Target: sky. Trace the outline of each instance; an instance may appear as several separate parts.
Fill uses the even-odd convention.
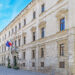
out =
[[[33,0],[0,0],[0,32],[14,19],[25,7]]]

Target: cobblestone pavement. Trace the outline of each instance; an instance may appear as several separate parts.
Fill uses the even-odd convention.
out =
[[[28,71],[20,70],[9,69],[5,67],[0,66],[0,75],[48,75],[46,74],[35,72]]]

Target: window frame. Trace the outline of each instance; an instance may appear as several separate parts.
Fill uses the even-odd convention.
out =
[[[41,58],[44,58],[44,48],[41,48]]]
[[[37,18],[36,17],[36,12],[34,10],[33,15],[33,19]]]
[[[41,38],[44,38],[45,36],[45,28],[43,28],[45,27],[41,28]]]
[[[61,44],[60,45],[60,56],[64,56],[64,49],[65,47],[63,43]]]
[[[36,32],[33,32],[33,41],[37,40],[36,39]]]
[[[64,17],[60,19],[60,31],[64,31],[65,29],[65,17]]]
[[[20,48],[21,44],[21,39],[18,39],[18,45]]]
[[[24,27],[26,24],[26,19],[24,19]]]
[[[45,66],[43,61],[42,63],[41,61],[41,67],[44,67]]]
[[[19,23],[19,29],[21,29],[21,23]]]
[[[35,52],[36,54],[35,50],[32,50],[32,59],[35,59],[36,55]]]
[[[41,12],[42,14],[45,10],[45,4],[42,4],[41,7]]]
[[[63,61],[64,62],[59,62],[59,68],[65,68],[65,62]]]

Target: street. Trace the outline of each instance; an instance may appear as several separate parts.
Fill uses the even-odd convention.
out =
[[[0,75],[48,75],[46,74],[35,72],[28,71],[20,70],[10,69],[5,67],[0,66]]]

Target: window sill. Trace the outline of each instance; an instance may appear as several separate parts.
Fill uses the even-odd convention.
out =
[[[69,29],[65,29],[65,30],[57,32],[56,34],[66,34],[68,30]]]
[[[22,28],[26,27],[26,25],[22,25],[24,26]]]
[[[33,19],[32,18],[31,22],[35,21],[36,19],[37,18]]]
[[[45,14],[47,12],[45,11],[44,12],[40,12],[42,13],[38,16],[41,16]]]

